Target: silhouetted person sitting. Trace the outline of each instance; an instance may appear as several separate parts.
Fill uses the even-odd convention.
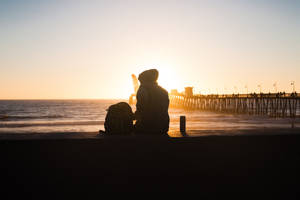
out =
[[[136,118],[135,129],[135,133],[138,134],[163,135],[167,135],[169,127],[169,116],[168,112],[169,102],[168,92],[164,89],[158,85],[157,81],[159,72],[155,69],[151,69],[143,72],[139,75],[138,79],[140,82],[140,86],[137,92],[136,98],[137,98],[135,117]]]

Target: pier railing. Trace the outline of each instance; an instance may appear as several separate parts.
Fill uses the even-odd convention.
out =
[[[232,113],[242,114],[259,115],[267,115],[273,117],[291,117],[293,118],[299,116],[300,98],[299,94],[295,93],[288,93],[264,94],[244,94],[222,95],[197,95],[189,96],[181,94],[173,95],[175,94],[170,94],[170,107],[177,108],[182,108],[190,110],[198,110],[219,112]]]

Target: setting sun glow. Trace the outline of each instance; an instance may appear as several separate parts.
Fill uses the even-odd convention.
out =
[[[140,67],[139,70],[135,75],[138,77],[139,73],[143,72],[145,70],[152,69],[154,68],[158,70],[159,71],[158,84],[169,92],[172,90],[170,89],[179,89],[181,90],[184,86],[181,85],[181,80],[177,73],[176,74],[176,69],[169,67],[165,66],[153,65],[154,66],[149,65],[149,67]]]

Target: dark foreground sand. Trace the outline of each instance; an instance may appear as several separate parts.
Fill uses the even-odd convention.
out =
[[[26,195],[40,196],[56,195],[61,198],[62,195],[75,196],[79,193],[97,198],[100,198],[103,192],[112,191],[127,191],[131,192],[144,191],[165,191],[169,192],[192,191],[210,194],[218,192],[263,192],[271,195],[279,192],[285,195],[293,195],[300,190],[300,135],[295,134],[291,135],[258,136],[220,136],[173,138],[147,137],[109,137],[97,139],[6,140],[0,141],[1,174],[1,195]]]

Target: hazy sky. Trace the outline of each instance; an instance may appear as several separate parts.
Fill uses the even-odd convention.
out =
[[[259,91],[258,87],[260,83],[264,92],[274,91],[273,83],[277,82],[278,90],[292,91],[291,81],[295,81],[296,91],[300,92],[300,1],[296,0],[269,1],[241,0],[198,1],[194,0],[150,0],[146,1],[140,0],[75,1],[35,0],[29,1],[0,0],[0,99],[87,98],[128,98],[133,89],[131,78],[132,73],[137,74],[148,68],[157,68],[162,72],[158,82],[167,89],[176,88],[182,91],[184,86],[195,86],[194,91],[204,93],[222,92],[231,93],[236,89],[240,93],[246,93],[245,84],[250,92]]]

